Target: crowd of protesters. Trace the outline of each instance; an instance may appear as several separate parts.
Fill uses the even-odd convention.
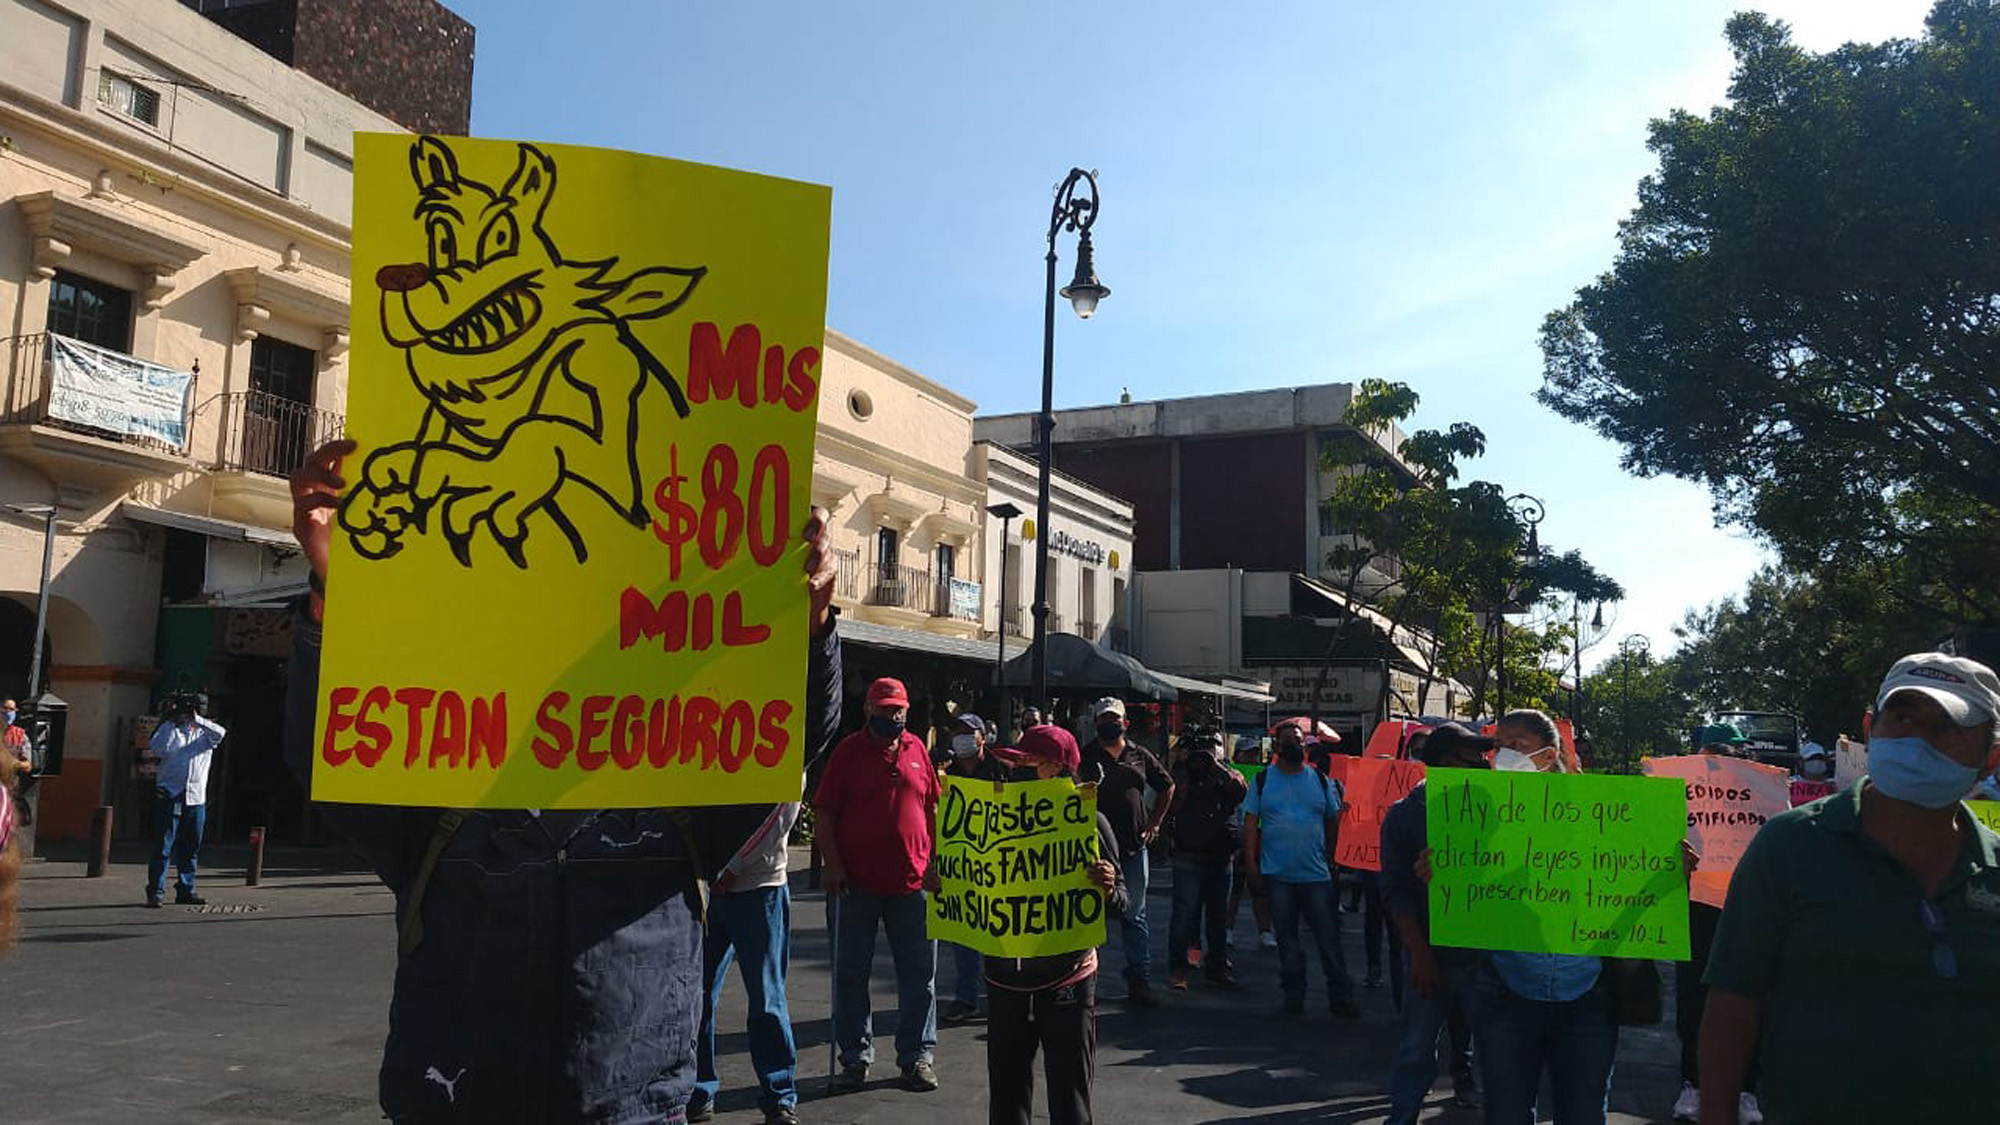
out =
[[[1070,781],[1095,786],[1097,847],[1083,874],[1105,904],[1107,948],[1016,959],[946,946],[947,1024],[985,1020],[990,1120],[1031,1121],[1039,1056],[1049,1121],[1092,1121],[1100,961],[1116,963],[1131,1007],[1157,1006],[1148,886],[1170,872],[1164,980],[1169,997],[1191,984],[1242,991],[1234,932],[1242,897],[1251,899],[1261,955],[1276,954],[1279,1017],[1303,1019],[1315,982],[1332,1019],[1358,1017],[1357,989],[1391,985],[1402,1028],[1383,1084],[1391,1123],[1414,1122],[1430,1104],[1442,1063],[1454,1102],[1496,1125],[1604,1123],[1622,1026],[1663,1022],[1658,966],[1616,958],[1448,947],[1431,940],[1426,785],[1420,780],[1380,819],[1379,872],[1342,872],[1334,843],[1349,802],[1336,768],[1338,735],[1308,719],[1287,720],[1233,744],[1218,730],[1191,726],[1172,748],[1143,745],[1124,700],[1105,696],[1058,724],[1031,710],[997,723],[959,709],[928,744],[910,728],[911,693],[895,678],[868,684],[858,728],[843,738],[841,637],[831,596],[835,565],[818,512],[803,530],[812,637],[803,695],[811,763],[797,802],[707,809],[457,811],[330,805],[329,814],[396,894],[398,959],[380,1082],[383,1108],[394,1121],[710,1120],[722,1085],[715,1047],[717,1008],[732,963],[746,985],[748,1050],[767,1122],[798,1121],[797,1050],[787,1004],[792,831],[810,809],[828,902],[836,1092],[865,1086],[876,1059],[869,987],[878,935],[893,955],[896,1078],[910,1092],[937,1091],[939,948],[927,933],[943,779]],[[1736,865],[1723,906],[1690,905],[1691,958],[1674,967],[1682,1085],[1670,1115],[1703,1125],[1988,1120],[2000,1032],[2000,840],[1961,805],[2000,768],[2000,682],[1987,666],[1939,652],[1896,661],[1873,702],[1866,775],[1763,824]],[[333,443],[294,476],[295,529],[315,580],[295,611],[286,759],[302,776],[310,758],[329,527],[349,443]],[[1523,708],[1484,724],[1405,723],[1394,753],[1432,768],[1577,773],[1585,762],[1549,715]],[[179,869],[177,900],[195,902],[194,874],[202,779],[222,729],[190,706],[159,734],[166,838],[155,841],[146,897],[158,903],[169,864]],[[0,950],[15,934],[19,755],[0,755]],[[1358,986],[1342,942],[1342,913],[1362,913],[1366,976]],[[1712,724],[1689,747],[1703,754],[1742,754],[1742,731]],[[1808,745],[1796,760],[1802,780],[1828,780],[1832,756]],[[525,964],[559,964],[559,988],[520,987]]]

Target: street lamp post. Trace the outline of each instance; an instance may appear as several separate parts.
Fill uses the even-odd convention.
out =
[[[1538,525],[1545,517],[1545,506],[1539,499],[1521,492],[1507,498],[1508,510],[1516,520],[1527,527],[1526,553],[1530,560],[1539,559]],[[1507,710],[1507,688],[1505,622],[1506,605],[1502,604],[1496,614],[1496,636],[1498,653],[1496,674],[1498,693],[1496,716],[1505,714]],[[1503,604],[1507,595],[1503,590]]]
[[[1580,611],[1581,599],[1576,597],[1573,601],[1573,676],[1569,704],[1569,715],[1573,728],[1579,731],[1583,729],[1580,713],[1580,704],[1582,691],[1581,653],[1583,647],[1581,615]],[[1596,605],[1591,625],[1594,630],[1602,630],[1604,626],[1601,602]]]
[[[998,651],[996,659],[996,685],[1004,695],[1004,666],[1006,661],[1007,597],[1007,547],[1010,534],[1011,521],[1023,514],[1022,510],[1010,501],[987,506],[987,513],[1003,520],[1003,526],[1000,549],[1001,558],[1000,563],[998,601],[999,609],[998,634]]]
[[[1073,167],[1056,191],[1047,237],[1045,312],[1041,410],[1037,425],[1038,479],[1032,649],[1033,703],[1045,708],[1049,707],[1047,643],[1050,491],[1051,487],[1053,411],[1053,357],[1057,263],[1056,238],[1065,229],[1079,234],[1076,268],[1072,282],[1061,290],[1081,319],[1088,319],[1111,290],[1097,280],[1090,232],[1099,212],[1099,197],[1095,172]]]
[[[1650,652],[1650,640],[1645,634],[1629,634],[1622,639],[1619,647],[1623,665],[1622,674],[1621,739],[1626,773],[1631,773],[1634,760],[1630,714],[1630,682],[1632,661],[1635,656],[1643,656]]]

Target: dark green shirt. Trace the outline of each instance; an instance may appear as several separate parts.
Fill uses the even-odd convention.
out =
[[[1937,972],[1938,942],[1922,919],[1923,892],[1915,876],[1862,832],[1860,818],[1862,783],[1775,817],[1758,832],[1734,872],[1705,978],[1707,985],[1764,1001],[1759,1094],[1768,1125],[2000,1121],[2000,873],[2000,838],[1979,825],[1968,810],[1959,811],[1966,833],[1964,848],[1933,901],[1943,914],[1943,941],[1957,964],[1955,978]]]

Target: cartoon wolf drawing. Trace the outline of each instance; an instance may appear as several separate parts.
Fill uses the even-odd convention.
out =
[[[633,333],[630,322],[667,315],[683,304],[707,270],[654,266],[617,276],[618,259],[565,259],[544,223],[557,180],[556,162],[532,145],[520,144],[516,169],[498,190],[463,174],[449,144],[428,135],[413,143],[408,159],[419,197],[413,214],[429,245],[426,261],[382,267],[377,275],[383,336],[398,349],[427,404],[413,439],[377,448],[365,461],[361,477],[342,502],[338,518],[361,556],[380,560],[397,554],[411,533],[427,533],[435,520],[458,561],[472,566],[472,545],[482,527],[515,565],[525,568],[530,518],[540,513],[564,533],[578,561],[588,558],[587,544],[564,506],[593,494],[636,528],[648,526],[636,441],[645,396],[664,393],[679,417],[688,417],[689,405],[673,375]]]

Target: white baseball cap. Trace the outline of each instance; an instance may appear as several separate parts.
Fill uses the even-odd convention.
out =
[[[1116,697],[1105,697],[1096,701],[1093,705],[1091,711],[1093,718],[1100,718],[1108,714],[1113,714],[1121,718],[1126,717],[1126,708],[1124,703]]]
[[[1903,691],[1918,691],[1936,701],[1956,725],[1968,727],[1990,723],[2000,716],[2000,680],[1990,668],[1971,660],[1937,652],[1909,654],[1896,662],[1882,682],[1876,701],[1876,710],[1881,712],[1893,694]]]

